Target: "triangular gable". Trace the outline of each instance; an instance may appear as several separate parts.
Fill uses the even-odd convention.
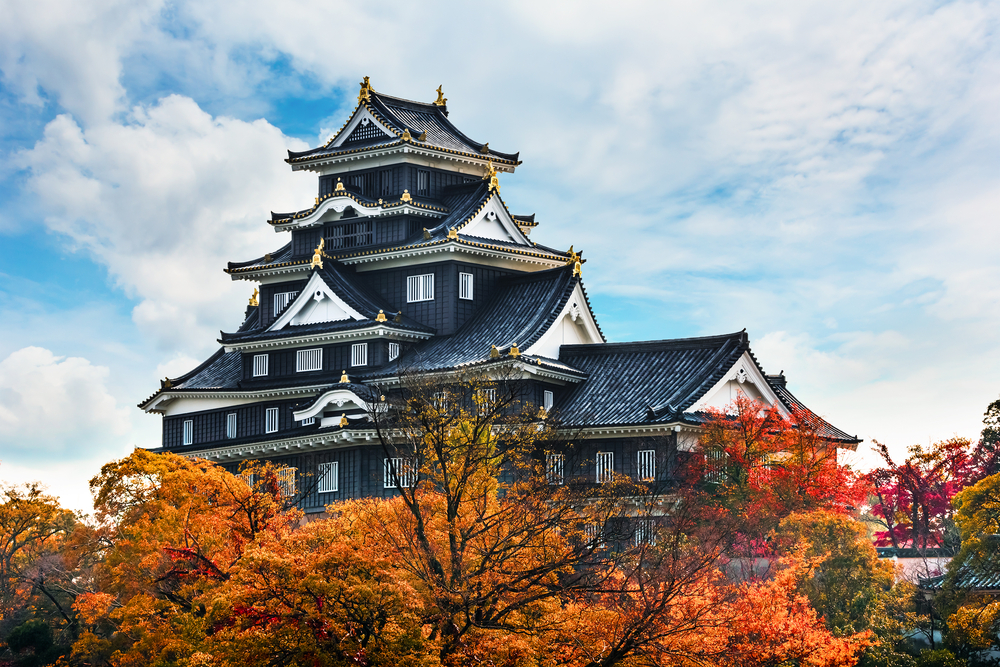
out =
[[[605,343],[583,291],[581,282],[576,284],[571,295],[557,317],[541,337],[523,353],[558,359],[561,345],[594,344]]]
[[[395,138],[396,133],[376,118],[363,103],[357,110],[352,118],[329,146],[329,148],[337,148],[348,142],[376,139],[383,135],[386,140]]]
[[[746,350],[725,373],[720,380],[690,407],[684,412],[698,412],[710,408],[722,410],[733,403],[740,394],[762,402],[769,406],[777,406],[782,415],[789,417],[790,413],[759,369],[749,350]]]
[[[495,194],[489,198],[480,211],[468,222],[458,230],[461,234],[530,246],[533,245],[510,215],[499,196]]]
[[[307,284],[276,321],[269,327],[268,331],[279,330],[287,326],[339,321],[352,319],[356,321],[368,319],[349,305],[330,288],[317,271],[314,271]]]

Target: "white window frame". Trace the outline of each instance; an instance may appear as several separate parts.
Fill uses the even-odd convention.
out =
[[[266,408],[265,417],[265,433],[276,433],[279,429],[279,408],[275,407]]]
[[[407,276],[406,290],[407,294],[407,303],[411,303],[434,300],[434,273],[423,274]]]
[[[549,390],[543,390],[543,407],[547,413],[548,412],[551,411],[554,401],[554,393]]]
[[[307,426],[315,424],[316,419],[315,417],[312,417],[301,420],[300,425],[303,426]]]
[[[351,347],[351,367],[368,366],[368,342],[363,342],[361,343],[354,343]]]
[[[237,437],[237,413],[233,412],[226,414],[226,436],[229,440]]]
[[[656,545],[656,539],[655,524],[653,520],[648,518],[643,518],[636,521],[633,537],[633,544],[637,547],[644,544],[651,545]]]
[[[472,273],[459,272],[459,299],[469,300],[473,300],[474,290],[474,277]]]
[[[595,458],[595,481],[600,484],[611,482],[614,477],[614,452],[597,452]]]
[[[443,412],[447,412],[449,403],[448,400],[448,392],[435,392],[432,396],[432,403],[436,410]]]
[[[546,477],[548,485],[563,485],[565,482],[565,455],[561,453],[547,453],[546,458]]]
[[[269,358],[269,354],[265,353],[261,354],[255,354],[253,358],[253,377],[260,377],[268,375]]]
[[[294,299],[298,293],[297,291],[290,291],[286,292],[274,293],[274,308],[273,315],[276,316],[286,308]]]
[[[182,433],[182,445],[189,445],[193,444],[193,420],[183,420]]]
[[[277,470],[276,474],[281,497],[290,497],[296,495],[296,476],[297,468],[293,467],[285,467]]]
[[[637,452],[637,459],[636,476],[638,481],[655,481],[656,477],[656,450],[641,450]]]
[[[320,463],[318,466],[318,474],[317,493],[334,493],[339,491],[339,462],[335,462]]]
[[[311,349],[297,350],[296,357],[296,372],[306,372],[323,370],[323,348],[309,348]],[[305,362],[313,362],[308,364]]]
[[[398,457],[384,459],[384,488],[408,488],[414,485],[416,481],[416,471],[413,459]],[[399,485],[397,487],[396,480],[398,476]]]
[[[393,361],[399,357],[400,349],[400,344],[396,342],[388,342],[388,360]]]

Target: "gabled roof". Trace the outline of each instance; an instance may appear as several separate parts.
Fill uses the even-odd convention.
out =
[[[745,331],[718,336],[631,343],[618,343],[598,345],[563,345],[560,352],[560,360],[587,373],[590,378],[554,407],[560,418],[567,426],[592,426],[651,423],[675,421],[725,374],[749,346]]]
[[[518,153],[505,153],[489,148],[487,144],[476,142],[464,134],[448,120],[446,107],[389,96],[371,90],[367,100],[361,99],[346,124],[323,146],[302,152],[288,151],[288,162],[292,164],[306,162],[319,158],[411,143],[418,146],[480,158],[502,164],[519,165]],[[345,131],[354,132],[356,123],[351,123],[358,115],[366,111],[382,126],[388,128],[394,135],[386,135],[382,130],[367,134],[361,139],[343,136]],[[409,142],[404,136],[404,132],[409,133]]]
[[[776,376],[772,375],[765,376],[768,382],[784,405],[794,412],[799,413],[820,438],[845,442],[845,444],[857,444],[862,441],[856,436],[852,436],[823,419],[810,410],[787,389],[784,374]]]
[[[436,337],[404,355],[381,375],[395,375],[402,371],[449,370],[480,362],[490,362],[491,345],[507,350],[514,342],[522,349],[526,349],[545,333],[570,297],[580,278],[573,276],[573,267],[567,266],[508,278],[498,285],[493,297],[472,316],[454,335]],[[551,366],[566,369],[566,364],[554,361]],[[537,364],[539,359],[531,357],[530,361]],[[569,372],[576,372],[570,364]]]

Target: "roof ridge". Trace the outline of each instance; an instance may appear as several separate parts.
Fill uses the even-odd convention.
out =
[[[578,354],[608,354],[618,351],[628,351],[632,349],[639,351],[656,348],[678,349],[688,347],[710,347],[714,343],[724,343],[735,338],[742,340],[745,336],[745,331],[710,336],[655,340],[651,341],[640,341],[605,343],[600,345],[590,344],[562,345],[561,358],[566,351]]]

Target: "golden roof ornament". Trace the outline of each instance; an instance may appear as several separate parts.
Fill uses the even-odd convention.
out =
[[[315,197],[314,208],[318,206],[319,204],[319,197]]]
[[[344,192],[346,189],[340,178],[338,178],[335,188],[335,192]]]
[[[422,142],[426,142],[427,133],[424,131],[417,137],[417,141]]]
[[[439,85],[436,91],[437,93],[437,98],[433,104],[437,106],[446,106],[447,100],[444,96],[442,91],[443,85]]]
[[[509,356],[517,358],[520,357],[520,352],[516,342],[512,344],[509,352]]]
[[[458,238],[458,232],[456,228],[452,227],[451,227],[447,235],[447,238],[451,240],[457,240]]]
[[[408,128],[404,128],[403,134],[401,136],[401,140],[406,141],[412,141],[412,137],[410,133]]]
[[[489,181],[488,191],[499,191],[499,182],[497,172],[493,166],[491,159],[488,163],[487,171],[483,179]]]
[[[325,239],[321,237],[319,244],[316,248],[313,255],[310,267],[310,269],[317,268],[323,269],[323,262],[322,260],[323,250],[325,243]]]
[[[424,240],[428,240],[431,239],[431,234],[427,228],[423,228],[423,236]]]
[[[386,315],[385,315],[383,310],[381,308],[376,318],[377,323],[378,322],[386,322],[387,320]]]
[[[400,196],[401,201],[406,202],[411,202],[412,198],[409,192],[408,193],[408,189],[404,189],[404,193]]]
[[[342,370],[342,375],[340,379],[340,383],[350,383],[350,381],[346,372],[346,370]]]
[[[249,306],[253,307],[257,307],[259,304],[258,298],[259,294],[259,289],[255,287],[254,291],[252,295],[249,300]]]
[[[346,413],[342,413],[342,415],[339,422],[340,427],[343,428],[347,427],[349,423],[347,418],[346,417]]]
[[[488,142],[486,142],[478,151],[482,154],[487,154],[490,152]]]
[[[495,359],[500,357],[500,354],[498,349],[496,345],[492,345],[491,347],[490,354],[490,358]]]
[[[169,377],[167,377],[162,381],[161,382],[161,389],[168,389],[172,388],[172,383]]]
[[[580,261],[576,261],[574,264],[573,273],[573,277],[581,277],[582,271],[582,265]]]
[[[366,101],[370,101],[370,96],[372,92],[374,92],[369,80],[370,78],[369,76],[365,76],[363,81],[360,85],[360,90],[358,100],[359,102]]]
[[[401,322],[402,318],[402,311],[399,311],[394,318],[394,322],[398,323]]]
[[[272,261],[272,256],[270,253],[266,253],[264,257],[265,264],[266,263],[271,263]]]

